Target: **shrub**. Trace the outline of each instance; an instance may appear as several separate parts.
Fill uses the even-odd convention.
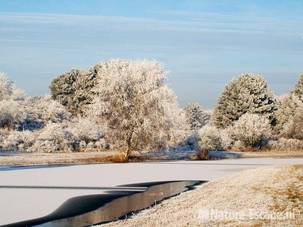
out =
[[[30,149],[30,151],[37,152],[44,152],[48,153],[57,152],[72,152],[79,151],[79,139],[66,128],[66,125],[58,123],[49,123],[44,128],[40,130],[40,134],[37,137],[33,145]]]
[[[193,104],[188,105],[185,109],[187,123],[190,125],[191,130],[198,130],[200,129],[208,123],[210,118],[210,114],[204,111],[200,105],[196,103],[191,103]]]
[[[19,127],[21,121],[22,122],[23,121],[25,117],[21,107],[18,101],[12,100],[3,100],[1,101],[0,102],[0,128],[13,129],[15,129]]]
[[[26,116],[24,120],[21,124],[19,130],[34,130],[43,128],[48,122],[55,123],[61,123],[70,120],[71,114],[61,104],[47,96],[41,97],[35,97],[26,99],[23,103],[23,110]]]
[[[97,141],[104,137],[105,129],[103,128],[98,124],[94,121],[90,119],[86,118],[80,118],[72,122],[68,125],[68,130],[72,132],[75,135],[81,140],[85,141],[87,143],[91,141]]]
[[[280,139],[276,140],[269,141],[268,147],[271,149],[278,150],[289,151],[302,150],[303,148],[303,141],[301,140],[296,139],[278,138]]]
[[[78,114],[82,114],[85,108],[89,104],[91,104],[93,99],[95,95],[93,89],[96,83],[96,76],[97,72],[95,67],[89,71],[83,71],[74,69],[58,77],[52,81],[50,87],[52,98],[56,100],[67,108],[71,113]]]
[[[67,130],[69,131],[79,139],[80,143],[80,147],[81,151],[98,151],[106,149],[108,149],[110,145],[107,142],[105,138],[106,128],[100,124],[97,124],[95,120],[86,118],[80,118],[75,120],[74,120],[68,124],[68,126]]]
[[[231,149],[235,141],[233,139],[230,134],[230,128],[226,128],[228,129],[221,129],[219,130],[221,141],[222,147],[224,150],[228,150]]]
[[[10,131],[9,131],[5,129],[1,129],[0,127],[0,151],[3,150],[4,150],[4,145],[5,141],[8,136]]]
[[[34,144],[37,134],[37,133],[29,131],[10,131],[9,133],[3,141],[0,146],[2,150],[9,151],[13,151],[28,152],[33,144]]]
[[[126,158],[132,150],[157,149],[165,145],[170,141],[174,139],[175,134],[185,120],[181,111],[178,107],[175,95],[164,83],[166,73],[158,62],[145,60],[141,61],[117,60],[112,60],[98,64],[97,77],[97,84],[94,90],[98,95],[94,100],[88,112],[89,115],[99,118],[99,120],[105,122],[106,126],[109,130],[109,137],[113,140],[115,145],[127,153]]]
[[[237,121],[234,124],[230,129],[230,134],[232,138],[236,141],[240,141],[244,146],[255,147],[260,147],[266,144],[267,140],[270,138],[271,134],[271,128],[269,120],[266,117],[255,114],[246,113]]]
[[[222,141],[219,129],[216,128],[212,126],[207,125],[198,131],[198,141],[197,154],[200,159],[207,159],[208,157],[208,152],[211,150],[217,150],[222,149]]]
[[[220,128],[226,128],[232,125],[233,122],[237,121],[240,117],[246,113],[251,113],[260,114],[268,117],[273,122],[273,113],[275,109],[275,101],[272,94],[267,87],[267,83],[263,77],[259,75],[249,74],[242,74],[239,78],[232,80],[229,84],[225,86],[224,90],[219,98],[217,105],[215,108],[212,119],[215,125]]]

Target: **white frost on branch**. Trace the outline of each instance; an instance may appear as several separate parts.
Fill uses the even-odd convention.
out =
[[[176,97],[172,90],[167,87],[164,83],[167,74],[158,62],[146,60],[139,61],[119,60],[112,60],[98,64],[98,82],[94,91],[99,95],[94,100],[92,105],[87,114],[97,117],[108,127],[111,138],[115,144],[125,150],[128,155],[131,150],[156,149],[167,145],[168,142],[175,139],[176,131],[181,130],[185,123],[184,115],[177,104]]]
[[[234,125],[230,128],[229,132],[231,136],[235,141],[239,141],[246,146],[251,147],[260,147],[266,144],[266,143],[271,136],[272,135],[270,123],[267,117],[262,115],[246,113],[247,114],[242,115],[239,120],[234,123]]]
[[[17,89],[13,81],[10,80],[4,73],[0,72],[0,102],[4,100],[13,99],[13,100],[23,98],[24,96],[24,92],[19,89]]]
[[[187,122],[190,126],[191,130],[198,130],[200,129],[208,123],[210,119],[210,115],[208,112],[204,111],[202,107],[198,104],[196,103],[192,103],[185,107],[185,110]]]

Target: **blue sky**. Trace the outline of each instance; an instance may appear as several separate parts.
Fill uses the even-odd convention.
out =
[[[155,0],[151,1],[127,0],[113,0],[109,1],[91,0],[0,0],[0,71],[6,72],[17,84],[31,95],[43,95],[48,93],[48,86],[52,78],[72,68],[86,68],[98,62],[112,58],[148,58],[160,60],[169,72],[168,84],[175,90],[182,105],[195,101],[208,108],[214,105],[218,96],[227,82],[242,72],[262,73],[266,78],[272,90],[279,95],[291,89],[303,69],[303,1],[299,0],[278,1],[214,0]]]

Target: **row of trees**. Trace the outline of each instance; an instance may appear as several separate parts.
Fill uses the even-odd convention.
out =
[[[276,98],[268,87],[266,80],[261,75],[247,74],[243,74],[226,85],[212,114],[211,120],[209,124],[198,132],[200,140],[199,145],[202,157],[205,156],[206,151],[213,149],[238,149],[242,150],[255,149],[303,149],[303,75],[301,75],[298,82],[290,93]]]
[[[20,98],[11,97],[4,100],[10,105],[14,103],[19,106],[7,114],[3,114],[2,135],[2,141],[0,145],[2,149],[13,150],[23,148],[28,151],[62,152],[109,148],[123,151],[127,158],[132,151],[151,150],[156,150],[177,144],[182,140],[187,126],[184,112],[178,105],[174,92],[165,85],[166,73],[163,68],[158,62],[145,60],[141,61],[131,61],[118,59],[99,63],[87,71],[75,70],[64,74],[53,80],[50,86],[52,97],[29,98],[24,96]],[[3,80],[12,84],[7,77],[2,76]],[[15,116],[19,111],[22,117]],[[88,138],[82,138],[85,134]]]
[[[75,115],[96,120],[101,125],[107,128],[107,137],[109,142],[116,148],[125,152],[127,157],[132,150],[150,150],[161,149],[178,138],[177,134],[178,130],[184,130],[185,118],[177,103],[175,93],[165,85],[166,73],[163,68],[158,62],[145,60],[141,61],[131,61],[118,59],[100,63],[96,65],[87,71],[73,70],[72,71],[60,76],[52,82],[50,88],[52,93],[52,97],[63,105]]]
[[[125,153],[126,159],[132,151],[155,150],[172,147],[189,145],[196,150],[201,158],[207,158],[208,150],[219,149],[249,149],[289,147],[293,149],[301,149],[303,136],[303,103],[303,75],[290,93],[281,97],[275,97],[268,87],[267,83],[261,75],[243,74],[226,85],[213,111],[206,111],[198,103],[191,104],[183,109],[179,107],[174,93],[165,83],[167,74],[163,67],[157,61],[141,60],[124,60],[118,59],[99,63],[87,70],[72,70],[54,79],[50,85],[51,97],[27,97],[4,75],[0,74],[0,149],[9,150],[59,152],[90,151],[94,150],[115,149]]]

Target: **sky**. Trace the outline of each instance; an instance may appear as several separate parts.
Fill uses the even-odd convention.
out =
[[[206,108],[212,108],[226,83],[240,74],[247,72],[262,74],[268,81],[270,88],[278,95],[288,92],[294,85],[303,69],[303,0],[297,0],[195,0],[91,0],[0,0],[0,71],[4,72],[30,95],[44,95],[49,93],[48,85],[53,78],[74,68],[88,68],[99,62],[115,58],[144,59],[154,59],[160,61],[169,73],[167,83],[176,93],[179,101],[183,106],[191,102],[197,102]]]

